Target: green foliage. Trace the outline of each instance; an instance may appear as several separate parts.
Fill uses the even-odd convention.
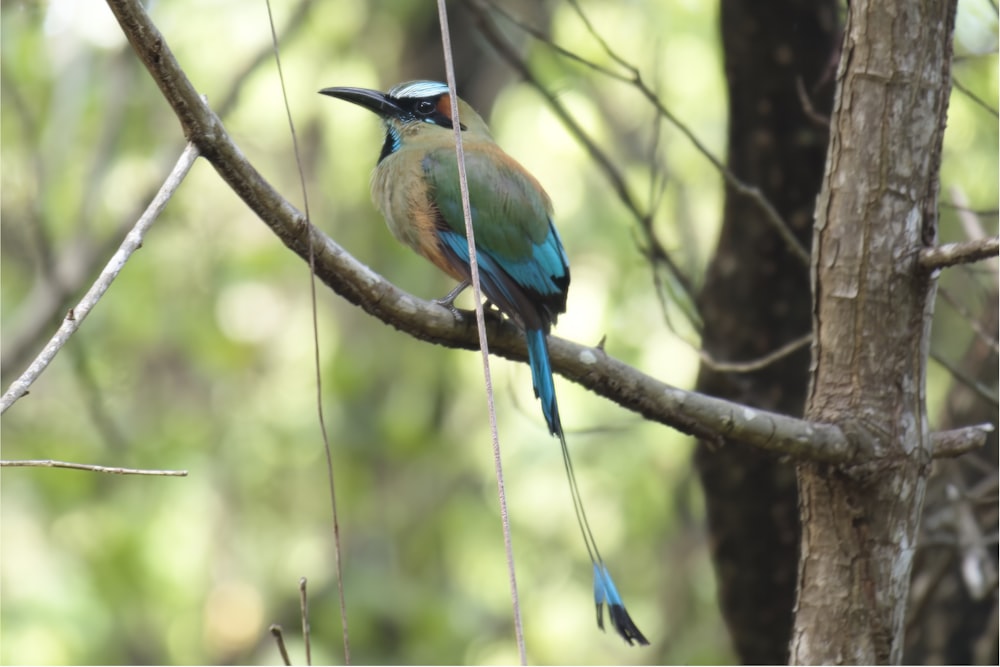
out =
[[[329,491],[317,416],[308,270],[237,199],[206,164],[197,165],[119,278],[68,347],[2,422],[3,459],[58,459],[114,466],[187,469],[187,478],[122,477],[49,469],[3,469],[0,660],[5,664],[275,663],[279,658],[266,626],[282,623],[296,663],[304,663],[298,632],[298,578],[309,578],[314,663],[342,661]],[[364,663],[508,663],[516,660],[479,355],[429,345],[393,331],[320,287],[317,299],[323,402],[333,455],[353,660]],[[556,442],[547,436],[524,365],[494,359],[497,407],[529,659],[536,663],[714,663],[732,661],[716,606],[700,493],[688,465],[692,442],[557,378],[563,419],[595,533],[635,620],[654,644],[649,650],[630,649],[594,628],[589,564],[579,542]],[[178,124],[99,0],[4,3],[2,11],[2,301],[4,359],[66,267],[95,255],[85,276],[67,279],[66,306],[83,293],[184,146]],[[432,299],[452,286],[419,258],[394,243],[368,199],[368,178],[382,139],[373,117],[315,94],[330,84],[386,87],[398,81],[409,25],[433,21],[432,3],[336,1],[315,4],[303,25],[282,42],[282,63],[301,146],[312,219],[345,248],[409,292]],[[677,306],[668,303],[669,328],[638,242],[637,226],[589,157],[529,87],[509,81],[487,117],[499,142],[546,185],[573,268],[569,307],[554,334],[595,344],[606,334],[608,352],[676,386],[692,386],[697,368],[696,335]],[[724,85],[712,5],[679,1],[660,4],[587,2],[592,21],[717,156],[725,151]],[[639,201],[648,206],[653,112],[629,86],[610,82],[536,44],[527,47],[529,63],[615,162]],[[153,16],[186,72],[213,104],[222,102],[247,65],[271,43],[266,13],[259,3],[178,1],[153,4]],[[668,185],[654,209],[654,229],[696,282],[711,252],[721,214],[721,178],[684,138],[664,124],[654,153]],[[245,77],[225,124],[253,164],[300,208],[301,192],[274,65],[268,58]],[[996,206],[996,121],[958,93],[954,94],[943,188],[959,184],[977,209]],[[586,58],[612,64],[567,5],[556,5],[550,31],[559,43]],[[955,68],[963,84],[996,104],[996,57],[971,59]],[[3,376],[5,388],[53,332],[66,308],[60,305]],[[942,217],[945,241],[963,238],[953,210]],[[295,3],[273,3],[279,30]]]

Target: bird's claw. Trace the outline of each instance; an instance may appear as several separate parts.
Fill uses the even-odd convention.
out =
[[[463,316],[461,311],[453,305],[453,302],[446,299],[434,299],[433,302],[441,306],[448,308],[456,320],[462,320]]]
[[[448,308],[456,319],[462,320],[463,318],[461,311],[454,306],[454,302],[457,298],[469,285],[469,281],[464,281],[460,283],[450,292],[444,298],[435,299],[434,303],[444,307]]]

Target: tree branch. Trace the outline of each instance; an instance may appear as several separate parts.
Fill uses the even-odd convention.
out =
[[[512,45],[493,22],[485,8],[478,2],[466,1],[466,5],[477,18],[476,26],[500,57],[539,93],[566,129],[588,153],[604,175],[621,202],[631,213],[638,223],[648,245],[647,254],[653,261],[662,262],[684,292],[684,312],[688,312],[687,304],[695,304],[695,290],[690,278],[683,271],[655,234],[653,226],[653,209],[644,212],[626,183],[624,176],[607,153],[601,149],[557,97],[550,92],[534,74]],[[610,76],[621,79],[619,75],[572,54],[550,42],[546,42],[560,53]],[[528,26],[517,22],[500,8],[493,4],[494,9],[537,39],[542,39],[541,34]],[[701,318],[696,312],[692,322]]]
[[[526,24],[517,20],[493,0],[486,0],[492,9],[509,21],[540,41],[552,47],[557,53],[614,79],[633,86],[642,94],[658,113],[686,137],[693,147],[709,161],[733,190],[754,202],[762,211],[765,219],[775,230],[788,246],[790,251],[807,266],[811,263],[809,250],[803,247],[776,209],[759,188],[740,179],[698,138],[690,128],[669,110],[642,78],[640,70],[613,52],[585,16],[577,3],[573,3],[574,8],[586,25],[590,33],[604,48],[609,57],[627,70],[629,74],[621,74],[588,60],[557,45],[548,36]],[[466,5],[480,18],[479,26],[483,34],[505,59],[542,93],[554,111],[560,112],[554,99],[531,74],[527,67],[514,50],[503,38],[494,24],[490,23],[485,10],[478,0],[465,0]],[[639,217],[640,222],[645,224],[645,218]],[[560,113],[561,120],[567,120]]]
[[[0,414],[4,413],[11,405],[28,392],[29,388],[47,367],[109,288],[133,253],[141,247],[145,233],[157,218],[194,163],[198,153],[196,147],[189,144],[152,202],[123,241],[117,252],[112,256],[102,273],[77,305],[68,312],[57,332],[20,377],[15,380],[0,399]]]
[[[116,467],[109,467],[97,465],[75,463],[47,459],[43,460],[0,460],[0,467],[38,467],[72,469],[109,474],[157,476],[185,477],[189,474],[186,470],[170,470],[140,469]]]
[[[944,268],[960,264],[971,263],[997,256],[1000,251],[1000,237],[995,236],[970,241],[951,243],[927,248],[920,252],[920,263],[924,268],[932,270]]]
[[[479,349],[474,316],[466,311],[457,319],[448,308],[414,297],[383,279],[311,224],[255,170],[229,136],[221,122],[201,98],[178,65],[164,39],[137,0],[107,0],[129,40],[175,112],[185,134],[235,192],[290,250],[307,260],[311,236],[317,277],[336,293],[378,319],[414,337],[445,346],[473,350]],[[699,438],[720,443],[724,437],[765,450],[803,460],[844,463],[873,457],[880,444],[850,442],[839,426],[811,422],[761,410],[667,385],[606,354],[602,349],[550,337],[550,355],[554,369],[568,379],[643,416]],[[486,322],[491,351],[503,357],[518,360],[527,359],[521,331],[509,321],[489,316]]]
[[[103,256],[113,251],[118,239],[128,232],[131,221],[125,218],[124,225],[108,234],[106,238],[95,243],[82,236],[65,245],[58,255],[53,255],[42,275],[20,303],[10,320],[14,325],[5,334],[0,351],[0,369],[5,382],[12,369],[18,369],[29,360],[35,349],[36,344],[70,306],[70,299],[82,289]],[[227,92],[221,96],[217,114],[224,118],[235,107],[248,79],[273,55],[273,46],[268,42],[242,68],[235,76]],[[10,83],[13,77],[4,69],[0,79],[3,83],[3,95],[13,102],[13,107],[29,134],[34,137],[37,133],[33,128],[34,110],[25,106],[16,88]],[[308,21],[315,0],[299,0],[282,31],[280,41],[287,45],[290,40],[299,34]],[[35,182],[42,183],[42,167],[39,156],[35,155]],[[144,204],[155,195],[155,189],[136,198]],[[38,219],[31,222],[32,229],[39,228],[45,221]]]
[[[931,439],[933,458],[953,458],[982,447],[985,443],[990,433],[994,432],[994,427],[990,422],[976,425],[932,434]]]

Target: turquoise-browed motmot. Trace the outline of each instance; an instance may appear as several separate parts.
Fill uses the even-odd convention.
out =
[[[628,643],[649,644],[628,614],[594,541],[583,507],[560,420],[546,337],[559,314],[565,311],[570,277],[568,260],[551,217],[551,201],[537,180],[495,143],[484,120],[461,99],[458,104],[480,283],[486,298],[524,329],[534,388],[550,432],[559,439],[576,515],[594,570],[594,586],[598,626],[604,629],[603,605],[607,604],[612,625]],[[460,291],[472,281],[458,172],[450,94],[445,83],[413,80],[396,86],[387,93],[358,88],[334,87],[319,92],[366,107],[381,117],[385,130],[385,138],[371,182],[372,197],[395,237],[461,283],[443,302],[449,306]]]

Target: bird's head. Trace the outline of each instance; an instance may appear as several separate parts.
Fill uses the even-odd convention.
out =
[[[447,84],[432,81],[418,80],[398,84],[385,93],[369,89],[350,87],[333,87],[320,90],[321,94],[345,100],[366,108],[380,116],[386,129],[386,138],[379,161],[391,154],[409,142],[424,139],[439,139],[445,131],[450,138],[454,128],[451,109],[451,100]],[[484,121],[467,103],[459,98],[458,102],[460,126],[462,131],[490,138],[489,131]]]

